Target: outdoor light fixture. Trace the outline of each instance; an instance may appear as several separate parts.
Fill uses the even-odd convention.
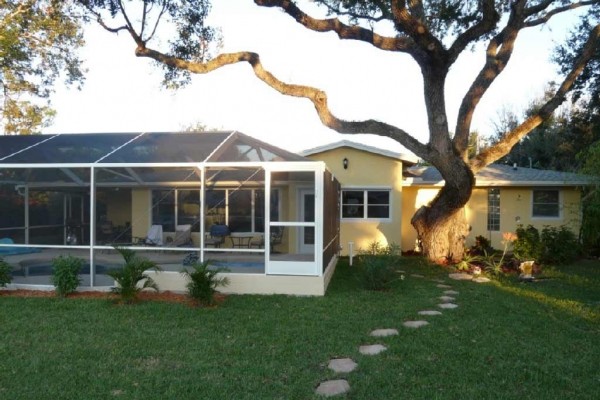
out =
[[[349,164],[349,160],[346,158],[344,158],[343,161],[343,168],[346,169],[347,169]]]

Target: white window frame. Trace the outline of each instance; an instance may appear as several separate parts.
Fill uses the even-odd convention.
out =
[[[489,189],[488,187],[487,198],[487,214],[486,227],[488,232],[499,232],[501,229],[501,192],[500,188],[496,187],[490,187]],[[491,216],[490,207],[490,191],[493,190],[497,190],[498,192],[498,229],[490,229],[490,214]]]
[[[563,193],[561,189],[555,188],[545,188],[536,188],[532,189],[531,194],[531,220],[563,220],[563,206],[562,208],[563,200]],[[554,191],[558,192],[558,216],[539,216],[534,215],[534,193],[537,191]]]
[[[365,221],[363,222],[372,221],[389,222],[392,220],[393,198],[393,192],[391,187],[369,187],[361,186],[359,187],[342,187],[340,193],[340,220],[343,222],[358,222]],[[389,193],[388,210],[388,218],[371,218],[367,217],[368,209],[368,191],[385,191]],[[363,202],[362,204],[364,208],[362,217],[348,218],[343,216],[344,205],[343,200],[343,195],[345,191],[363,191]]]

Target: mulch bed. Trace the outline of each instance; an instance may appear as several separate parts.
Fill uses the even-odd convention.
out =
[[[150,301],[154,301],[174,303],[180,303],[187,304],[191,306],[198,306],[195,302],[189,298],[186,294],[176,293],[169,291],[156,292],[152,291],[143,291],[138,296],[139,302]],[[55,291],[30,290],[18,289],[16,290],[0,290],[0,297],[44,298],[56,297]],[[68,299],[105,299],[118,301],[119,297],[111,292],[91,291],[82,291],[73,293],[67,296]],[[216,305],[221,304],[224,300],[226,295],[218,293],[215,295]]]

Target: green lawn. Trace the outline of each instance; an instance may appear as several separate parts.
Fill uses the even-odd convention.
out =
[[[305,298],[281,296],[229,296],[218,309],[191,308],[183,304],[149,303],[121,307],[104,300],[0,297],[0,399],[311,399],[319,382],[335,375],[326,368],[329,358],[350,356],[360,367],[346,376],[351,386],[347,399],[600,399],[600,263],[586,261],[544,272],[549,279],[527,284],[508,279],[487,284],[450,281],[445,270],[405,257],[406,280],[397,283],[389,293],[362,291],[352,269],[342,260],[325,298]],[[431,279],[444,279],[461,293],[457,297],[458,309],[445,311],[442,316],[426,317],[431,324],[416,330],[401,327],[402,321],[416,319],[418,310],[435,309],[442,292]],[[378,342],[387,345],[389,350],[377,356],[360,356],[358,345]],[[380,340],[368,337],[373,328],[398,328],[401,335]],[[424,274],[426,278],[411,278],[410,273]]]

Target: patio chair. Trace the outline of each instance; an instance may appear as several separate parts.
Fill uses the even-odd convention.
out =
[[[272,252],[275,246],[282,243],[284,229],[285,228],[281,226],[271,227],[270,236],[270,243],[271,250]],[[262,236],[252,239],[250,243],[250,247],[264,248],[265,242],[264,235],[260,235]]]
[[[157,246],[162,246],[163,242],[162,240],[163,234],[163,230],[162,225],[152,225],[149,230],[145,238],[133,238],[137,240],[133,242],[138,245]]]
[[[216,224],[211,226],[209,235],[205,238],[204,243],[205,246],[212,246],[219,249],[224,242],[226,237],[230,235],[230,231],[228,225],[218,225]]]
[[[172,247],[179,247],[191,245],[193,243],[191,237],[191,224],[186,224],[184,225],[177,225],[176,227],[175,236],[171,242],[167,244]]]

